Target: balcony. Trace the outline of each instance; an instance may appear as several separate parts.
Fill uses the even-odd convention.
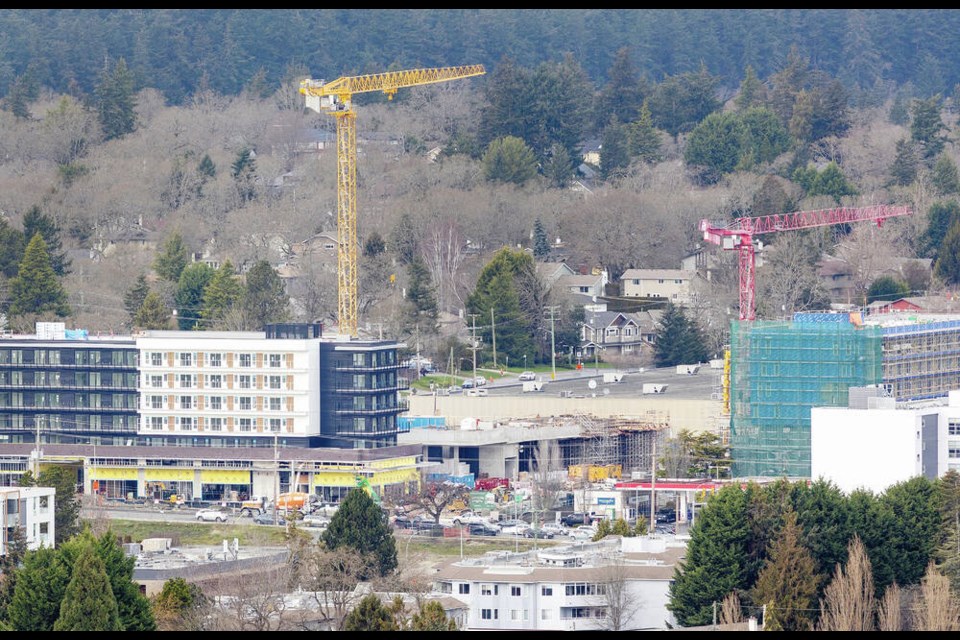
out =
[[[378,372],[395,371],[401,368],[399,364],[381,365],[365,365],[343,364],[341,365],[335,365],[334,370],[338,372]]]

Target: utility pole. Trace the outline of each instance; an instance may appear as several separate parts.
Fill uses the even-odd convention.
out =
[[[471,343],[473,375],[475,385],[476,371],[476,352],[479,347],[477,342],[476,333],[476,316],[479,314],[469,314],[472,319],[472,343]]]
[[[278,503],[279,493],[279,462],[278,439],[278,434],[274,433],[274,465],[275,475],[274,494],[274,504],[273,523],[275,526],[278,522],[278,511],[279,507]]]
[[[552,369],[551,380],[556,380],[556,368],[555,357],[556,353],[555,340],[555,320],[554,313],[559,307],[555,305],[546,308],[550,310],[551,332],[551,355]]]
[[[491,305],[490,311],[491,319],[492,341],[493,364],[495,369],[497,368],[497,357],[496,346],[494,314],[494,310]]]

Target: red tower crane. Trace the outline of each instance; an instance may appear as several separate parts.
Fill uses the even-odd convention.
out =
[[[706,219],[700,221],[700,227],[704,240],[720,246],[725,250],[738,250],[740,320],[755,320],[755,264],[756,246],[753,237],[761,234],[874,220],[880,227],[885,219],[912,214],[911,208],[903,206],[877,205],[859,208],[848,207],[763,216],[737,218],[728,223],[713,223]]]

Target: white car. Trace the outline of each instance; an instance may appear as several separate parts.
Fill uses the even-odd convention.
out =
[[[482,524],[492,526],[492,525],[488,519],[477,514],[469,513],[463,513],[453,517],[452,522],[456,527],[462,524],[468,525],[471,524]]]
[[[226,521],[227,515],[222,511],[215,509],[203,509],[198,511],[195,516],[198,521],[213,521],[222,523]]]
[[[577,540],[591,540],[596,535],[597,531],[596,527],[589,525],[582,525],[575,528],[571,531],[569,533],[570,538]]]
[[[519,381],[536,381],[536,374],[531,371],[525,371],[519,375]]]
[[[330,522],[330,518],[324,516],[314,515],[305,515],[301,521],[302,525],[313,528],[326,529]]]
[[[501,524],[501,533],[505,535],[521,536],[525,536],[527,532],[532,530],[531,526],[524,522],[510,521],[505,524]]]

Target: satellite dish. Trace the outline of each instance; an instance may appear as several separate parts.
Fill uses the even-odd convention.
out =
[[[595,380],[591,379],[588,383],[588,387],[591,389],[595,389],[597,386],[597,384]]]
[[[608,388],[604,388],[603,391],[603,395],[605,395],[605,396],[610,394],[610,389]]]

